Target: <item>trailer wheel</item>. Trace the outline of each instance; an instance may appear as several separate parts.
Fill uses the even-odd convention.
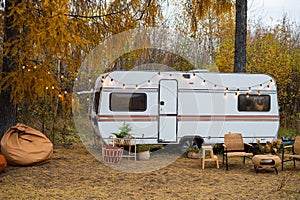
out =
[[[180,147],[183,153],[185,152],[187,148],[192,146],[193,144],[193,137],[185,137],[181,139],[180,142]]]
[[[180,140],[180,146],[183,152],[185,152],[188,147],[194,146],[198,146],[199,150],[200,149],[204,141],[204,139],[200,136],[188,136],[190,137],[185,137]]]

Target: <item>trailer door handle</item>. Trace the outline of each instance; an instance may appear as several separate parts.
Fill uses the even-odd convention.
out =
[[[164,101],[161,101],[160,104],[161,105],[163,106],[164,105]]]

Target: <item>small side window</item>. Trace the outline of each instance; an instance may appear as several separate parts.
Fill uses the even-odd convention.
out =
[[[264,112],[270,111],[270,96],[268,95],[252,95],[240,94],[238,97],[238,111],[250,111],[248,112],[266,111]]]
[[[111,111],[124,111],[141,112],[145,111],[147,108],[147,95],[144,93],[111,93],[110,96],[110,104],[109,106]]]
[[[100,90],[99,92],[95,92],[94,96],[94,100],[93,105],[94,103],[93,108],[95,113],[98,114],[99,103],[100,95]]]

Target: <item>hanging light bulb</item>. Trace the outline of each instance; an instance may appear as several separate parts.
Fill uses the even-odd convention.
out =
[[[261,92],[259,91],[258,90],[257,95],[261,95]]]

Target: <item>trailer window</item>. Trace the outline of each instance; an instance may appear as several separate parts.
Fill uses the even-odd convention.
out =
[[[254,111],[252,112],[259,111],[270,111],[270,96],[268,95],[252,95],[240,94],[238,97],[238,111]]]
[[[136,112],[140,111],[141,112],[146,110],[147,106],[147,97],[145,93],[111,93],[110,96],[110,106],[109,106],[111,111],[132,111]]]
[[[94,103],[93,108],[95,113],[98,114],[99,102],[100,97],[100,93],[101,89],[100,91],[95,93],[94,98]]]

